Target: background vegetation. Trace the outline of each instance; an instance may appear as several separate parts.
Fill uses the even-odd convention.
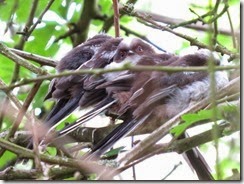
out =
[[[51,78],[55,71],[56,62],[72,48],[83,42],[88,38],[100,32],[104,32],[115,37],[113,2],[108,0],[0,0],[0,111],[0,179],[8,180],[17,179],[94,179],[98,175],[87,174],[86,166],[75,159],[63,159],[66,157],[56,148],[50,147],[43,153],[31,151],[17,145],[26,145],[27,125],[37,123],[36,120],[44,117],[50,110],[53,104],[51,101],[43,102]],[[188,13],[184,18],[178,17],[177,7],[167,6],[168,1],[121,0],[119,5],[120,13],[120,37],[138,37],[152,44],[159,49],[180,54],[188,49],[207,48],[215,51],[228,61],[225,65],[230,78],[230,84],[223,90],[217,93],[214,100],[211,104],[209,110],[203,110],[209,103],[204,104],[198,109],[188,109],[192,113],[177,119],[183,121],[182,126],[175,127],[171,132],[178,134],[193,124],[195,128],[200,127],[198,121],[216,119],[215,123],[209,123],[210,132],[206,129],[202,132],[197,133],[191,140],[185,139],[189,147],[180,147],[186,143],[176,142],[171,148],[162,143],[154,144],[156,152],[152,154],[146,152],[129,165],[115,169],[116,161],[111,161],[104,166],[93,164],[98,170],[92,172],[98,174],[103,169],[116,170],[117,174],[134,165],[156,155],[168,152],[176,152],[180,153],[192,147],[202,145],[201,150],[206,153],[209,149],[213,149],[214,156],[214,169],[213,173],[216,179],[240,179],[240,146],[239,125],[240,121],[239,100],[239,67],[240,61],[239,57],[240,39],[240,1],[234,0],[186,1],[182,9]],[[30,167],[33,161],[28,162],[27,166],[22,164],[15,164],[18,157],[34,158],[35,168]],[[80,142],[91,141],[90,136],[94,128],[88,128],[87,136],[71,135]],[[98,128],[94,139],[98,140],[112,128],[108,127]],[[76,112],[63,122],[58,128],[64,127],[65,122],[73,122],[79,113]],[[175,12],[175,17],[161,11],[160,7],[166,7],[164,11]],[[150,133],[148,132],[136,132],[135,134]],[[178,0],[179,6],[184,3]],[[223,154],[221,150],[225,150],[227,154]],[[116,150],[111,154],[118,154]],[[40,164],[40,160],[47,164]],[[154,135],[161,139],[160,135]],[[166,174],[159,177],[164,178]],[[99,118],[99,122],[104,120]]]

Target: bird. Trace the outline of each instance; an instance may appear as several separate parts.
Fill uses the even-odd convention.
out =
[[[85,122],[104,111],[118,101],[112,97],[108,89],[101,87],[104,84],[115,77],[124,76],[123,74],[127,73],[129,71],[121,71],[123,72],[106,73],[99,77],[91,75],[86,77],[86,79],[82,88],[89,89],[89,93],[83,96],[80,102],[80,106],[84,106],[85,101],[92,101],[89,99],[96,99],[98,96],[101,101],[97,100],[93,109],[84,115],[79,118],[76,122],[70,124],[60,131],[58,132],[58,136],[62,136],[66,135],[78,127]],[[140,39],[136,38],[124,38],[119,44],[112,58],[112,61],[103,66],[106,69],[117,67],[121,66],[131,61],[131,64],[135,64],[142,56],[147,55],[156,54],[155,50],[149,45]],[[129,88],[124,85],[117,85],[116,88],[121,88],[120,91],[129,90]],[[101,91],[99,90],[106,91],[106,95],[101,95],[97,92]],[[86,98],[91,94],[95,96],[92,98]],[[92,67],[87,65],[89,65],[90,61],[86,63],[87,67]],[[126,83],[129,81],[126,77]],[[101,52],[101,56],[105,53]]]
[[[93,148],[86,159],[98,157],[110,148],[119,140],[135,129],[147,123],[162,123],[173,117],[191,104],[200,100],[208,96],[209,80],[207,72],[183,72],[173,73],[149,71],[140,72],[122,71],[120,72],[103,74],[102,76],[87,75],[82,77],[82,94],[79,100],[79,106],[82,107],[93,105],[93,109],[81,117],[75,122],[67,126],[62,130],[58,132],[58,136],[63,136],[72,131],[85,122],[104,111],[112,112],[118,115],[124,122],[117,126],[113,131],[97,144]],[[84,64],[83,68],[94,68],[98,67],[107,68],[111,68],[123,65],[129,62],[134,65],[178,66],[203,66],[208,64],[211,56],[201,53],[191,54],[180,57],[169,53],[156,53],[152,47],[139,39],[135,39],[129,40],[123,39],[113,51],[109,58],[102,62],[96,62],[98,58],[107,55],[102,48],[98,55]],[[188,158],[192,157],[201,162],[204,167],[196,172],[201,172],[205,169],[208,176],[201,176],[206,178],[213,179],[209,173],[208,168],[204,166],[204,158],[203,160],[200,153],[197,149],[192,152],[188,152]],[[227,78],[216,72],[215,76],[217,83],[216,87],[219,89],[228,82]],[[79,93],[80,87],[73,90]],[[215,64],[218,65],[218,60],[214,60]],[[191,163],[194,168],[197,166]],[[102,95],[98,95],[100,90]],[[95,100],[88,100],[94,98]]]
[[[80,106],[86,106],[92,105],[91,99],[87,98],[89,92],[89,90],[83,88],[84,84],[87,80],[89,78],[88,75],[73,75],[65,77],[57,78],[50,83],[49,90],[44,100],[52,98],[56,100],[56,104],[55,105],[44,121],[47,126],[51,127],[55,125],[71,113]],[[118,45],[122,39],[120,38],[113,38],[105,34],[99,34],[89,39],[84,43],[71,50],[65,57],[61,59],[56,68],[59,73],[65,70],[74,70],[92,68],[100,68],[107,64],[111,58],[109,54],[113,55],[113,53]],[[104,90],[100,90],[95,92],[103,93]],[[107,55],[101,54],[101,52],[107,52]],[[86,98],[82,97],[85,96]]]
[[[170,74],[166,72],[128,72],[121,73],[116,77],[107,75],[107,82],[96,88],[100,88],[103,87],[107,89],[113,98],[117,100],[116,105],[120,108],[117,112],[120,119],[125,114],[126,114],[124,122],[117,127],[108,135],[102,140],[94,146],[88,158],[92,158],[100,156],[120,139],[128,134],[136,128],[145,126],[145,124],[150,123],[150,125],[164,122],[176,115],[193,103],[207,97],[210,85],[210,80],[206,71],[200,72],[179,72]],[[181,57],[170,54],[154,54],[143,56],[135,63],[139,65],[180,66],[206,66],[208,62],[212,62],[209,55],[199,53],[195,54],[191,54]],[[213,178],[205,161],[198,149],[195,148],[185,153],[185,154],[196,171],[199,178],[205,180],[212,180]],[[221,88],[228,82],[228,78],[226,74],[222,72],[216,72],[215,75],[217,89]],[[213,60],[214,64],[218,65],[220,60]],[[125,84],[125,92],[120,84]],[[131,58],[132,56],[128,52],[127,56]],[[126,61],[130,59],[125,59],[122,61]]]
[[[83,108],[87,107],[100,100],[105,95],[106,97],[106,91],[103,89],[97,90],[93,90],[85,89],[84,85],[86,81],[90,76],[87,74],[82,75],[75,75],[67,76],[59,78],[55,78],[50,82],[49,89],[43,101],[47,100],[54,99],[56,102],[54,106],[43,121],[43,124],[45,127],[38,137],[40,144],[42,144],[48,134],[53,131],[58,124],[66,117],[79,107]],[[62,72],[66,70],[73,70],[97,68],[101,68],[110,62],[122,38],[114,38],[103,33],[102,34],[98,34],[79,45],[66,54],[60,61],[56,67],[57,72]],[[32,149],[33,147],[32,138],[30,138],[27,148]],[[98,95],[91,95],[96,94]]]

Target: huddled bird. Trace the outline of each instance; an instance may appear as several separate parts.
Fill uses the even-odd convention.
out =
[[[48,93],[46,96],[45,100],[52,98],[56,100],[56,104],[52,110],[48,115],[44,121],[47,126],[52,126],[56,124],[71,113],[77,108],[81,106],[85,108],[98,100],[103,97],[104,90],[88,89],[87,87],[86,90],[84,85],[90,76],[86,75],[72,75],[74,76],[63,77],[55,79],[51,82]],[[105,65],[111,61],[115,52],[117,47],[122,40],[119,38],[113,38],[104,34],[99,34],[89,39],[85,43],[78,46],[72,50],[58,63],[57,67],[57,71],[61,72],[65,70],[77,70],[82,68],[86,69],[97,68],[101,68]],[[106,50],[106,54],[102,53]]]
[[[56,133],[59,136],[63,136],[78,128],[81,124],[106,111],[110,114],[116,114],[118,118],[124,121],[97,144],[94,146],[86,159],[88,159],[100,156],[113,146],[116,142],[127,135],[135,129],[155,124],[159,125],[162,124],[182,111],[193,103],[209,96],[210,80],[207,71],[189,72],[138,71],[125,70],[116,72],[102,74],[98,76],[90,74],[73,75],[52,80],[46,99],[52,98],[56,99],[56,104],[52,110],[44,121],[50,128],[54,126],[78,107],[84,109],[88,107],[92,107],[92,109],[72,123]],[[57,66],[57,71],[99,68],[105,68],[105,69],[123,66],[128,62],[132,65],[169,66],[206,66],[211,62],[219,66],[219,60],[215,59],[209,54],[199,52],[183,56],[179,56],[169,53],[159,53],[155,51],[153,47],[137,38],[130,39],[114,38],[104,34],[100,34],[89,39],[84,43],[74,49],[63,58]],[[186,153],[190,164],[194,167],[200,179],[213,179],[207,166],[199,151],[196,149],[191,152]],[[216,90],[221,88],[229,81],[225,73],[218,71],[215,72]]]
[[[170,74],[166,72],[141,71],[143,72],[135,72],[125,73],[124,78],[120,75],[112,80],[108,79],[108,82],[101,85],[109,90],[112,88],[112,96],[116,99],[119,106],[117,112],[120,117],[125,117],[123,124],[118,127],[107,137],[105,142],[102,141],[95,146],[93,150],[93,154],[100,155],[114,144],[118,140],[129,133],[137,127],[143,124],[148,124],[152,125],[155,123],[161,124],[181,112],[191,104],[200,100],[208,96],[210,84],[210,80],[206,71],[198,72],[179,72]],[[171,55],[170,59],[164,60],[160,59],[160,55],[143,56],[137,63],[139,65],[184,66],[200,66],[207,65],[209,60],[209,56],[199,54],[187,55],[182,57],[178,57]],[[216,88],[222,88],[228,81],[226,75],[221,72],[216,72],[215,76],[216,80]],[[120,91],[123,84],[127,87],[130,81],[130,88],[125,96],[125,91]],[[168,60],[172,60],[170,64],[168,64]],[[126,113],[126,117],[122,115]]]

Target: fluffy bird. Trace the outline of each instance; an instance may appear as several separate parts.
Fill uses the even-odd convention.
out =
[[[67,100],[66,104],[72,104],[72,106],[66,108],[61,107],[61,112],[58,119],[54,121],[52,118],[47,118],[48,121],[57,123],[73,110],[79,106],[84,108],[92,105],[93,109],[78,119],[76,122],[69,125],[62,130],[58,132],[59,136],[63,136],[74,130],[83,123],[104,111],[115,114],[124,121],[94,147],[86,159],[91,158],[98,157],[110,148],[119,140],[137,128],[145,127],[146,124],[161,124],[173,117],[192,104],[208,96],[210,83],[207,72],[181,72],[173,73],[149,71],[135,72],[125,71],[108,73],[98,77],[93,75],[71,76],[63,80],[66,82],[54,81],[55,86],[51,88],[51,94],[55,97],[55,91],[67,94],[68,88],[68,99],[62,97],[61,100]],[[123,65],[129,62],[134,65],[176,66],[204,66],[213,61],[217,65],[219,64],[218,60],[212,60],[210,55],[199,53],[182,56],[178,56],[166,53],[161,54],[157,54],[151,46],[138,39],[126,40],[128,39],[109,39],[103,44],[91,58],[76,68],[112,68]],[[213,179],[199,151],[196,149],[185,154],[189,160],[190,165],[193,165],[200,179]],[[216,89],[223,87],[228,81],[227,76],[222,72],[215,72]],[[73,106],[75,100],[75,106]]]
[[[48,132],[42,132],[39,139],[45,142],[45,137],[57,126],[59,122],[70,114],[79,107],[84,108],[91,106],[98,103],[101,100],[106,97],[106,89],[95,89],[95,86],[100,84],[100,80],[96,79],[91,75],[85,74],[87,75],[73,75],[65,77],[57,78],[52,80],[49,86],[49,90],[44,100],[46,100],[51,98],[56,100],[56,103],[50,112],[47,116],[43,121],[45,126],[48,128]],[[68,52],[66,56],[61,59],[56,68],[59,73],[66,70],[72,70],[98,68],[102,68],[111,62],[119,44],[122,40],[122,38],[114,38],[105,34],[98,34],[75,48]],[[29,148],[33,147],[31,139],[27,147]]]
[[[78,107],[86,107],[95,103],[98,99],[104,95],[105,90],[96,90],[88,89],[88,85],[87,82],[91,75],[72,75],[74,76],[63,77],[53,80],[50,85],[49,90],[46,96],[45,100],[51,98],[55,99],[56,103],[52,110],[48,115],[44,121],[46,125],[50,127],[55,125],[71,113]],[[61,72],[65,70],[75,70],[83,68],[101,68],[110,63],[118,46],[122,39],[120,38],[113,38],[104,34],[99,34],[89,39],[84,43],[78,46],[69,52],[65,57],[61,59],[57,66],[57,71]],[[100,95],[94,96],[94,92]]]
[[[94,108],[90,111],[84,115],[75,122],[65,127],[63,130],[59,131],[59,136],[63,136],[74,130],[82,124],[95,116],[108,109],[117,102],[117,99],[113,97],[113,92],[118,90],[121,91],[127,91],[130,89],[129,78],[126,77],[126,73],[129,71],[123,71],[121,72],[107,73],[99,77],[96,77],[92,75],[87,75],[84,83],[82,88],[89,89],[89,93],[93,94],[93,99],[100,98],[94,103]],[[142,56],[151,55],[156,53],[152,47],[141,40],[142,39],[135,38],[131,39],[123,39],[119,44],[115,52],[112,57],[111,61],[102,67],[107,69],[121,66],[129,62],[132,64],[136,65],[137,61],[139,61]],[[121,80],[125,82],[124,84],[119,84],[108,87],[101,87],[105,84],[115,78],[119,78],[121,75]],[[81,104],[84,101],[91,101],[91,98],[87,98],[87,95],[83,95],[80,103],[81,107],[85,105]],[[101,56],[107,55],[105,48],[105,51],[101,51]],[[103,95],[99,94],[98,91],[107,91]],[[89,66],[90,61],[85,64],[89,68],[92,66]],[[105,61],[101,63],[106,63]]]
[[[193,103],[197,102],[209,95],[210,80],[207,72],[179,72],[170,74],[166,72],[153,72],[149,71],[145,72],[121,72],[117,75],[105,74],[106,82],[96,88],[105,88],[111,96],[117,102],[108,110],[113,111],[115,110],[119,117],[125,121],[116,128],[93,148],[91,154],[88,158],[98,157],[115,144],[120,139],[125,136],[138,127],[143,128],[147,124],[151,125],[155,124],[159,125],[173,117]],[[123,61],[118,62],[115,57],[114,62],[106,67],[114,66],[118,63],[123,63],[131,60],[133,64],[144,65],[173,66],[206,66],[210,61],[217,65],[219,64],[219,60],[211,59],[211,56],[201,53],[191,54],[181,57],[170,54],[157,54],[151,51],[145,55],[141,54],[139,58],[131,49],[122,54]],[[211,180],[213,178],[205,161],[198,149],[196,148],[185,153],[185,157],[189,160],[189,164],[193,167],[200,179],[205,180]],[[216,88],[220,89],[228,83],[228,78],[225,72],[215,72]]]

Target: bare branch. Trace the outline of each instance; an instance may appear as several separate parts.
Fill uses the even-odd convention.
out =
[[[28,59],[36,62],[43,66],[49,66],[56,67],[56,65],[57,61],[49,58],[34,54],[19,50],[15,49],[9,48],[9,50],[18,55],[26,59]]]
[[[113,24],[114,20],[114,16],[112,16],[110,17],[105,20],[102,28],[101,31],[108,32],[111,27]],[[132,5],[136,3],[138,1],[136,0],[129,0],[125,3],[131,5]],[[120,10],[120,16],[121,18],[124,14],[125,16],[125,12]]]
[[[106,172],[112,172],[110,171],[117,172],[111,169],[113,168],[109,168],[97,164],[92,161],[85,161],[78,159],[65,158],[56,156],[55,157],[51,157],[47,155],[43,154],[40,154],[40,159],[44,162],[48,163],[53,164],[75,168],[83,174],[86,175],[90,173],[95,173],[99,174],[105,170],[103,169],[105,169],[109,170]],[[1,138],[0,139],[0,147],[1,147],[14,153],[22,157],[27,158],[34,159],[35,155],[32,151],[12,143]],[[102,179],[111,179],[109,176],[105,175]]]
[[[15,62],[16,63],[26,68],[34,73],[39,74],[46,74],[47,72],[32,64],[27,61],[14,53],[2,43],[0,43],[0,53],[4,55]]]
[[[39,81],[48,80],[55,78],[58,78],[71,75],[90,74],[99,75],[110,72],[117,72],[127,70],[138,72],[143,71],[162,71],[171,72],[190,71],[207,71],[209,67],[177,67],[157,66],[141,66],[139,65],[135,66],[128,64],[122,65],[124,66],[108,69],[104,69],[98,68],[90,70],[91,69],[84,69],[72,71],[66,71],[61,73],[50,75],[40,76],[35,78],[29,79],[24,79],[20,82],[15,84],[12,84],[7,87],[1,87],[0,85],[0,90],[9,90],[19,86],[25,85],[30,83]],[[226,70],[237,69],[241,66],[238,65],[236,66],[216,66],[215,68],[216,72],[218,70]]]
[[[195,19],[188,21],[181,19],[173,18],[161,15],[155,13],[142,11],[140,10],[135,10],[138,12],[142,14],[147,14],[153,20],[157,22],[161,22],[167,24],[169,24],[169,28],[174,29],[179,27],[183,27],[192,29],[202,31],[208,31],[209,27],[206,25],[198,24],[198,19]],[[231,33],[229,30],[225,29],[218,29],[219,33],[226,35],[231,35]]]
[[[41,21],[46,12],[47,12],[55,0],[50,0],[45,8],[35,23],[30,29],[28,32],[28,37],[29,37],[39,23],[41,23]]]
[[[201,48],[205,48],[211,50],[212,50],[211,46],[209,46],[199,41],[195,38],[193,38],[187,35],[174,31],[168,27],[167,26],[163,26],[159,24],[154,21],[149,17],[147,15],[138,13],[139,12],[132,11],[128,9],[127,10],[126,7],[124,9],[128,14],[136,17],[143,21],[147,22],[145,23],[149,23],[152,25],[156,28],[163,31],[167,31],[173,34],[190,42],[191,45],[195,45]],[[215,46],[214,46],[213,50],[220,53],[229,55],[232,58],[230,59],[238,58],[240,57],[238,53],[235,53],[222,46],[218,45],[217,45]]]
[[[8,139],[12,137],[13,137],[19,126],[22,120],[22,119],[26,113],[27,110],[32,101],[40,86],[42,82],[37,82],[33,87],[27,97],[24,103],[22,108],[20,110],[14,123],[13,124],[12,128],[11,128],[7,137],[6,138]]]
[[[119,16],[120,18],[118,4],[118,0],[113,0],[114,15],[114,22],[115,32],[115,36],[118,37],[120,36],[120,28],[119,19],[120,21]]]

